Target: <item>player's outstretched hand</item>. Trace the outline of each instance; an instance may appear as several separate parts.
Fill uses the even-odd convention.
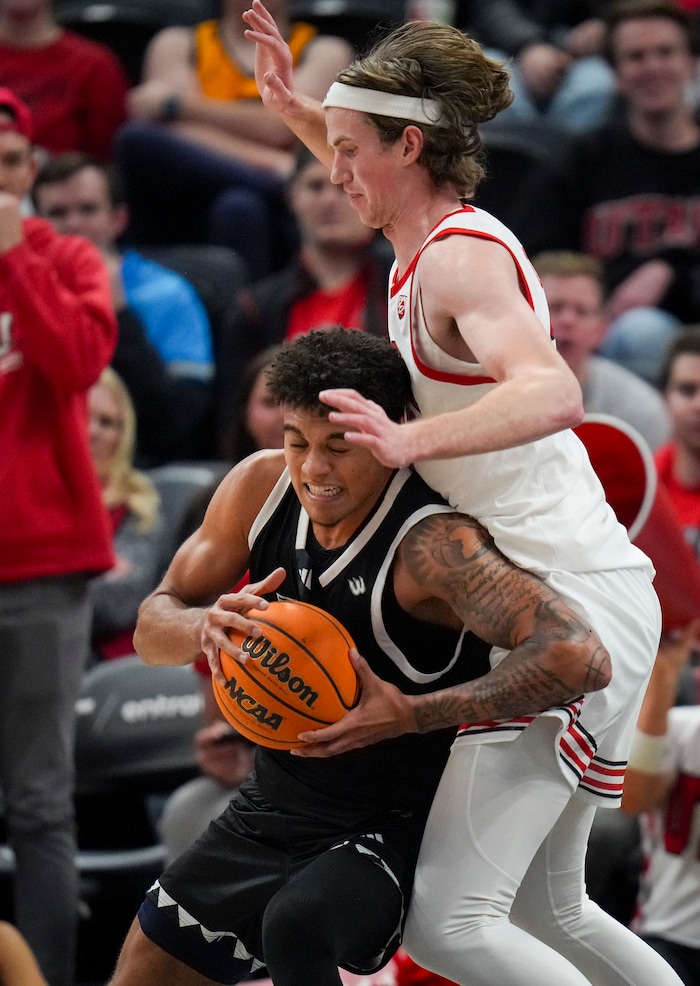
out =
[[[222,671],[219,655],[221,649],[243,665],[248,659],[229,638],[227,630],[234,627],[245,636],[257,637],[261,635],[261,628],[245,615],[251,609],[268,609],[269,602],[263,598],[264,594],[272,592],[282,584],[286,574],[284,568],[277,568],[262,580],[247,585],[240,591],[221,595],[206,613],[201,635],[201,647],[207,658],[212,674],[223,686],[227,681]]]
[[[418,730],[411,699],[394,686],[376,676],[354,648],[349,653],[359,677],[362,691],[359,703],[338,722],[322,729],[300,732],[299,737],[307,745],[290,751],[293,756],[326,758]]]
[[[264,106],[277,113],[293,112],[295,100],[293,84],[293,60],[290,48],[282,36],[273,17],[260,0],[252,0],[251,7],[241,15],[247,27],[244,32],[245,36],[256,44],[255,65],[255,78]]]
[[[329,412],[329,420],[338,424],[346,430],[345,438],[349,443],[360,445],[369,449],[380,462],[390,468],[396,468],[410,464],[414,458],[409,439],[408,427],[391,420],[380,406],[351,389],[326,389],[319,394],[319,399],[325,404],[337,409]]]

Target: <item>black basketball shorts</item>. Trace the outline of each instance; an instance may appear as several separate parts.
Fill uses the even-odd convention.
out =
[[[397,911],[396,932],[380,956],[367,957],[367,967],[348,965],[348,970],[362,974],[381,967],[389,959],[399,942],[426,817],[409,812],[385,811],[349,825],[313,815],[313,805],[303,814],[280,810],[262,796],[254,777],[242,786],[220,817],[212,822],[202,836],[165,871],[149,891],[137,917],[145,935],[163,949],[215,982],[234,984],[265,965],[262,940],[263,915],[270,899],[323,853],[339,850],[357,852],[358,866],[366,866],[368,860],[386,873],[388,899]]]

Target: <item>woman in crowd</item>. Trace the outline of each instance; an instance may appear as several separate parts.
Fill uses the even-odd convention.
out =
[[[147,476],[133,467],[136,421],[133,405],[127,389],[120,377],[108,366],[89,392],[89,428],[91,451],[112,523],[116,564],[112,569],[92,580],[91,590],[94,606],[93,631],[93,653],[98,660],[115,658],[134,653],[131,640],[139,604],[158,582],[163,561],[164,523],[161,513],[158,493]]]

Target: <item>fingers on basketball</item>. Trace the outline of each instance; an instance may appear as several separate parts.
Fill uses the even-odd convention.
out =
[[[272,602],[266,610],[252,610],[245,614],[261,628],[262,634],[258,638],[247,637],[232,628],[228,635],[241,649],[248,659],[244,666],[221,650],[220,657],[226,683],[213,679],[214,694],[224,716],[246,738],[265,747],[287,750],[304,745],[297,737],[301,732],[320,728],[339,721],[359,701],[360,681],[347,652],[356,645],[345,628],[329,613],[313,605],[292,600]]]

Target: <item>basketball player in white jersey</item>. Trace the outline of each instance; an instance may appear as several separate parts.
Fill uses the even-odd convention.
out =
[[[559,986],[656,986],[679,983],[675,974],[655,953],[586,898],[583,879],[586,845],[596,805],[618,806],[632,732],[659,640],[660,617],[649,560],[632,545],[608,505],[582,445],[569,429],[582,419],[579,386],[551,343],[546,297],[516,237],[494,218],[466,204],[480,177],[478,124],[492,118],[510,102],[506,72],[454,27],[428,23],[402,25],[337,77],[322,106],[293,92],[289,52],[260,0],[245,15],[249,37],[257,42],[257,78],[262,98],[331,169],[331,180],[342,185],[365,223],[382,230],[395,248],[396,262],[390,277],[390,333],[411,372],[416,420],[397,425],[357,394],[334,390],[321,393],[350,442],[366,447],[388,466],[411,464],[457,508],[478,517],[507,556],[541,576],[591,623],[611,654],[614,680],[607,689],[587,698],[578,721],[586,740],[574,750],[565,738],[565,723],[549,713],[527,722],[468,722],[460,731],[434,803],[421,852],[405,944],[418,963],[468,986],[555,984]],[[351,746],[352,717],[323,732],[307,753],[332,754]],[[421,699],[414,707],[416,729],[437,728],[452,710]],[[392,734],[379,712],[373,739]],[[363,713],[362,743],[367,741],[369,710]]]

